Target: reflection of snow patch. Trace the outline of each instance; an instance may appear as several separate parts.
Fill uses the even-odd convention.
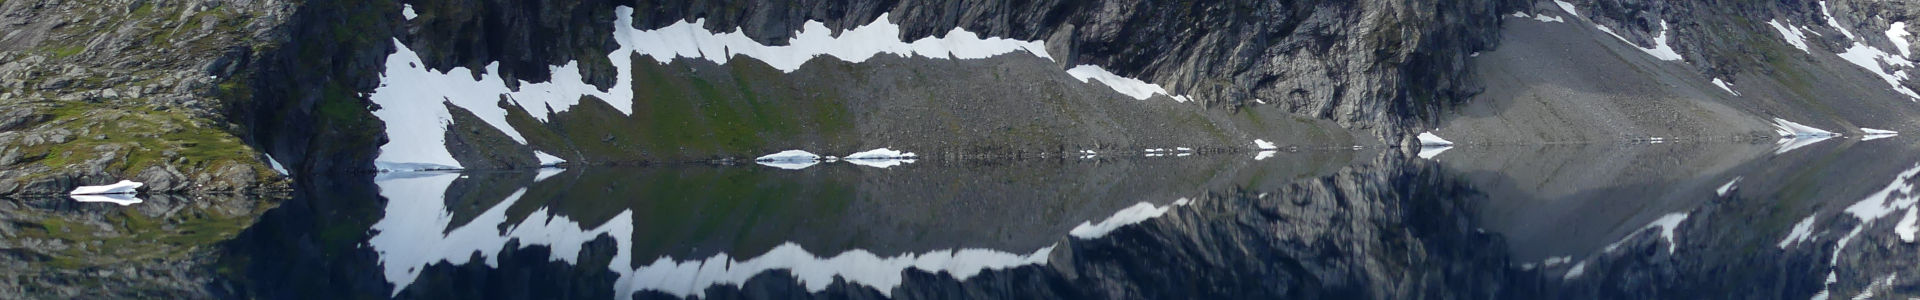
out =
[[[1622,243],[1634,237],[1648,229],[1659,228],[1661,236],[1668,246],[1669,253],[1674,253],[1677,249],[1677,245],[1674,241],[1674,233],[1678,226],[1687,219],[1689,213],[1670,213],[1659,218],[1631,234],[1628,235],[1621,240],[1607,246],[1603,250],[1603,252],[1612,252],[1618,248]]]
[[[1452,148],[1451,146],[1439,145],[1441,146],[1422,146],[1417,154],[1418,157],[1431,160],[1438,155]]]
[[[138,188],[143,186],[143,183],[126,180],[122,180],[113,184],[94,186],[82,186],[77,188],[70,192],[70,195],[95,195],[118,194],[136,194]]]
[[[1788,236],[1778,243],[1777,248],[1784,249],[1790,246],[1795,245],[1810,238],[1811,237],[1812,229],[1816,216],[1810,215],[1799,222],[1793,227]]]
[[[1588,262],[1582,261],[1572,267],[1564,274],[1563,279],[1566,280],[1570,280],[1578,278],[1584,274],[1584,270],[1587,263]]]
[[[1564,19],[1558,16],[1537,15],[1533,19],[1537,21],[1551,23],[1565,23]]]
[[[143,200],[131,194],[105,194],[101,195],[69,195],[72,199],[78,202],[95,203],[111,203],[123,206],[144,202]]]
[[[1254,158],[1256,161],[1265,159],[1274,156],[1278,151],[1266,150],[1263,151],[1259,151]]]
[[[403,17],[407,20],[413,20],[418,16],[411,4],[403,4],[403,8],[402,13]]]
[[[1189,203],[1188,199],[1182,198],[1167,206],[1156,206],[1147,202],[1142,202],[1117,212],[1112,216],[1098,223],[1084,222],[1071,230],[1069,234],[1075,237],[1083,239],[1091,239],[1103,236],[1115,229],[1128,225],[1142,222],[1162,215],[1176,205],[1184,206]]]

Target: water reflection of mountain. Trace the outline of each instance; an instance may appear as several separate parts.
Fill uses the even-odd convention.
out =
[[[1708,296],[1800,299],[1825,289],[1841,297],[1899,286],[1890,276],[1911,267],[1861,263],[1914,253],[1898,237],[1908,179],[1899,176],[1920,159],[1901,138],[1868,142],[1836,139],[1776,154],[1776,145],[1657,144],[1653,145],[1507,148],[1459,147],[1428,160],[1395,153],[1283,153],[1261,161],[1249,156],[1206,155],[1183,158],[1024,161],[943,165],[925,162],[886,169],[831,164],[797,171],[755,167],[691,167],[552,171],[540,173],[388,174],[376,181],[316,190],[270,213],[228,250],[246,280],[230,280],[241,291],[266,295],[332,295],[419,298],[472,297],[586,298],[707,296],[712,298],[797,296],[931,298],[1196,298],[1221,297],[1344,298],[1658,298]],[[1877,219],[1862,218],[1847,207],[1883,207]],[[1823,283],[1831,269],[1838,282]]]

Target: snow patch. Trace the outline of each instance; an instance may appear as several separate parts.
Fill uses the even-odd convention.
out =
[[[1805,36],[1801,30],[1782,24],[1777,19],[1767,22],[1779,32],[1788,43],[1798,49],[1810,54],[1810,51],[1807,44]]]
[[[1713,78],[1712,83],[1724,90],[1736,96],[1740,96],[1741,94],[1731,88],[1730,85],[1721,79],[1717,78]]]
[[[880,168],[886,168],[916,162],[917,153],[905,152],[884,148],[879,148],[848,155],[843,160],[847,162],[858,165]]]
[[[1548,16],[1543,14],[1541,15],[1537,15],[1532,19],[1537,21],[1549,23],[1564,23],[1565,21],[1564,19],[1558,16]]]
[[[1132,78],[1122,77],[1096,65],[1080,65],[1068,70],[1067,73],[1074,78],[1083,82],[1098,81],[1116,91],[1139,100],[1146,100],[1155,95],[1165,95],[1178,102],[1186,102],[1192,100],[1188,96],[1172,94],[1159,85]]]
[[[1774,125],[1776,129],[1776,133],[1783,137],[1791,138],[1806,137],[1830,137],[1839,135],[1832,132],[1808,126],[1779,118],[1774,118]]]
[[[1661,29],[1653,38],[1655,45],[1651,48],[1641,47],[1607,27],[1595,24],[1595,27],[1604,32],[1658,59],[1668,61],[1682,61],[1685,59],[1673,49],[1667,42],[1668,26],[1667,21],[1661,20]]]
[[[1276,145],[1270,142],[1265,141],[1261,139],[1255,139],[1254,143],[1257,149],[1262,150],[1268,150],[1279,149]]]
[[[797,170],[806,168],[817,164],[821,161],[822,157],[806,151],[800,150],[788,150],[777,153],[770,154],[756,158],[755,162],[762,165],[778,168],[792,170]]]
[[[290,172],[286,169],[283,166],[280,162],[269,154],[265,154],[265,156],[270,168],[278,173],[283,176],[289,176]]]
[[[1829,8],[1827,1],[1820,1],[1821,10],[1829,26],[1835,28],[1850,40],[1855,38],[1853,34],[1834,17]]]
[[[541,166],[556,166],[562,163],[566,163],[566,160],[541,151],[536,150],[535,154]]]
[[[1716,195],[1721,197],[1725,197],[1729,192],[1733,191],[1736,187],[1737,183],[1741,181],[1744,177],[1736,177],[1716,189]]]
[[[1891,28],[1886,33],[1890,41],[1892,41],[1895,48],[1900,54],[1901,57],[1911,57],[1911,45],[1908,38],[1911,37],[1911,33],[1906,30],[1906,24],[1903,22],[1895,22],[1890,24]]]
[[[1429,131],[1421,133],[1417,138],[1422,146],[1449,146],[1454,144],[1454,143],[1444,139]]]
[[[138,188],[143,186],[143,183],[126,180],[122,180],[116,183],[106,185],[90,186],[84,186],[78,187],[69,193],[71,195],[97,195],[120,194],[136,194]]]

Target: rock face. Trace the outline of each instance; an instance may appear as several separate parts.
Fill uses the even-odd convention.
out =
[[[233,77],[246,76],[254,47],[273,43],[272,33],[293,6],[277,1],[205,1],[189,3],[142,1],[0,1],[0,107],[0,195],[35,194],[61,194],[75,186],[108,183],[126,179],[149,182],[148,192],[226,192],[285,185],[265,165],[261,156],[234,133],[248,131],[244,125],[229,122],[230,105],[251,99]]]

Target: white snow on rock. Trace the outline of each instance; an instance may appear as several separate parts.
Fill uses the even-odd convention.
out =
[[[1575,6],[1572,4],[1563,0],[1554,0],[1555,4],[1561,8],[1565,12],[1576,17],[1580,16]]]
[[[1068,233],[1072,236],[1082,239],[1092,239],[1100,237],[1118,228],[1156,218],[1164,214],[1174,206],[1183,206],[1190,203],[1190,199],[1182,198],[1167,206],[1156,206],[1147,202],[1141,202],[1117,212],[1105,220],[1098,223],[1084,222],[1078,225]]]
[[[1667,42],[1668,28],[1667,21],[1661,20],[1661,29],[1653,38],[1655,45],[1651,48],[1641,47],[1615,32],[1609,28],[1596,24],[1595,27],[1604,32],[1658,59],[1668,61],[1682,61],[1685,59],[1673,49]]]
[[[1422,146],[1448,146],[1453,145],[1453,143],[1438,136],[1429,131],[1421,133],[1417,138]]]
[[[1263,150],[1271,150],[1279,148],[1274,144],[1270,142],[1259,139],[1255,139],[1254,142],[1256,149]]]
[[[1083,82],[1098,81],[1116,91],[1139,100],[1146,100],[1155,95],[1165,95],[1178,102],[1186,102],[1192,100],[1188,96],[1172,94],[1159,85],[1132,78],[1122,77],[1100,67],[1092,65],[1080,65],[1068,70],[1067,73],[1074,78]]]
[[[552,77],[548,82],[519,82],[519,90],[509,90],[498,74],[498,63],[486,65],[476,80],[474,71],[460,66],[441,73],[426,69],[419,54],[397,39],[381,77],[382,85],[368,97],[382,109],[372,112],[385,123],[390,142],[382,146],[375,164],[385,171],[443,170],[463,168],[445,148],[444,134],[451,121],[448,104],[473,112],[486,124],[500,130],[522,145],[527,140],[504,120],[508,110],[496,105],[504,96],[510,105],[545,123],[549,113],[571,110],[585,96],[595,97],[625,114],[632,114],[633,90],[632,58],[636,54],[646,56],[664,64],[678,58],[701,59],[723,64],[737,57],[753,58],[788,73],[796,70],[807,61],[824,56],[858,63],[880,54],[945,59],[978,59],[1013,53],[1025,53],[1051,60],[1042,41],[1025,41],[987,37],[957,28],[940,37],[929,37],[909,42],[900,40],[901,29],[884,14],[868,24],[845,30],[836,35],[821,22],[809,21],[783,46],[761,45],[738,30],[719,34],[705,29],[704,20],[685,21],[653,30],[633,29],[632,7],[617,7],[613,37],[619,47],[605,57],[615,68],[614,86],[604,90],[586,83],[578,62],[548,67]],[[1082,65],[1067,72],[1082,81],[1096,78],[1121,93],[1143,99],[1153,94],[1173,95],[1159,86],[1112,74],[1096,66]],[[1188,101],[1186,96],[1176,96],[1175,100]]]
[[[1736,177],[1716,189],[1716,195],[1723,197],[1733,190],[1737,187],[1737,183],[1741,181],[1744,177]]]
[[[1810,54],[1810,52],[1805,36],[1801,30],[1781,23],[1777,20],[1771,20],[1767,23],[1776,29],[1789,44],[1802,51]]]
[[[1817,217],[1810,215],[1799,222],[1792,228],[1788,236],[1778,243],[1777,247],[1781,249],[1786,249],[1787,247],[1795,245],[1810,238],[1813,224]]]
[[[848,160],[877,159],[892,159],[915,158],[917,154],[910,152],[906,152],[884,148],[879,148],[856,153],[843,157]]]
[[[413,20],[418,16],[411,4],[403,4],[403,8],[402,13],[403,17],[407,20]]]
[[[770,154],[756,158],[755,162],[762,165],[778,168],[792,170],[797,170],[806,168],[818,164],[822,159],[822,157],[806,151],[798,150],[788,150],[777,153]]]
[[[1898,135],[1898,132],[1894,131],[1870,128],[1866,128],[1862,127],[1864,128],[1860,128],[1864,133],[1866,135]]]
[[[864,166],[880,168],[886,168],[916,162],[917,154],[884,148],[880,148],[847,155],[843,161],[854,164]]]
[[[541,166],[555,166],[566,162],[566,160],[542,151],[537,151],[536,149],[535,154]]]
[[[1853,34],[1834,17],[1830,11],[1827,1],[1820,1],[1821,10],[1826,20],[1828,25],[1836,29],[1850,40],[1855,38]]]
[[[1911,33],[1907,31],[1905,22],[1895,22],[1890,24],[1891,28],[1886,33],[1890,41],[1892,41],[1897,51],[1901,57],[1912,57],[1911,52],[1912,51],[1910,41]]]
[[[1835,133],[1790,121],[1779,118],[1774,118],[1774,125],[1776,129],[1776,133],[1783,137],[1816,137],[1827,136],[1825,137],[1838,136]]]
[[[1551,23],[1564,23],[1565,21],[1564,19],[1558,16],[1549,16],[1543,14],[1539,15],[1536,15],[1533,19],[1537,21]]]
[[[103,195],[69,195],[73,200],[78,202],[93,203],[112,203],[122,206],[126,206],[143,202],[143,200],[131,194],[105,194]]]
[[[1732,89],[1730,85],[1721,79],[1717,78],[1713,78],[1712,83],[1724,90],[1736,96],[1740,96],[1740,93]]]
[[[270,168],[278,173],[283,176],[287,176],[291,174],[283,166],[280,162],[269,154],[265,154],[265,156]]]
[[[143,186],[143,183],[126,180],[122,180],[116,183],[106,185],[90,186],[82,186],[75,189],[68,194],[72,195],[96,195],[119,194],[136,194],[138,188]]]

